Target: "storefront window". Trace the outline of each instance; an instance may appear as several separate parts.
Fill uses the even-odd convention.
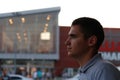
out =
[[[22,16],[8,17],[9,18],[0,19],[0,53],[42,53],[54,53],[56,51],[55,47],[56,29],[57,25],[58,27],[57,20],[57,14],[55,13],[42,13],[40,14],[26,15]]]

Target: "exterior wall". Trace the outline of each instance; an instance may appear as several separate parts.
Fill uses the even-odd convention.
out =
[[[101,46],[99,51],[102,53],[102,57],[107,60],[111,61],[113,63],[117,66],[120,66],[120,28],[104,28],[105,35],[105,39],[102,45]]]

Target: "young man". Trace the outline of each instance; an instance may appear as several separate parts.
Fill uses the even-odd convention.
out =
[[[98,50],[102,43],[103,43],[104,39],[104,31],[102,26],[96,19],[87,17],[80,17],[82,18],[75,19],[72,24],[71,27],[71,28],[68,34],[68,38],[65,43],[67,47],[68,55],[69,56],[77,60],[80,66],[78,73],[75,78],[69,80],[120,80],[120,73],[116,67],[114,65],[107,61],[103,60],[100,53],[98,53]]]

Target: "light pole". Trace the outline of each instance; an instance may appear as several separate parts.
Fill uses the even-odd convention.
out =
[[[16,38],[14,36],[14,75],[16,72],[16,59],[17,55],[16,52],[17,54],[17,49]]]

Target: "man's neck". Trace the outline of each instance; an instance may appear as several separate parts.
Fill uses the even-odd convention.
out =
[[[88,54],[83,56],[82,58],[78,59],[77,60],[79,64],[81,67],[88,63],[88,62],[96,55],[92,53],[88,53]]]

